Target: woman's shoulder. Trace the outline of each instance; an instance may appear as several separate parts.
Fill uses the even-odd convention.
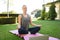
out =
[[[21,18],[22,16],[22,14],[20,14],[17,16]]]

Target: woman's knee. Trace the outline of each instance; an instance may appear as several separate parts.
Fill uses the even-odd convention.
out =
[[[20,28],[22,29],[18,29],[18,33],[21,34],[28,34],[28,31],[24,29]]]
[[[36,27],[36,29],[40,30],[41,28],[40,27]]]

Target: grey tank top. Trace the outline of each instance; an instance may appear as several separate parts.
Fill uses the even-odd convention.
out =
[[[27,17],[25,17],[22,15],[21,23],[21,27],[22,27],[27,30],[28,30],[30,22],[30,17],[27,13]]]

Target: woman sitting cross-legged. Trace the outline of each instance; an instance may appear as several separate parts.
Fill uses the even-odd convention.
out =
[[[21,37],[22,37],[27,34],[28,34],[29,31],[31,34],[35,34],[40,30],[41,26],[42,25],[37,25],[32,23],[31,17],[25,12],[27,12],[27,8],[26,5],[24,5],[22,6],[23,14],[19,15],[18,18],[18,32],[20,36]],[[29,28],[29,24],[30,24],[35,27],[32,28]]]

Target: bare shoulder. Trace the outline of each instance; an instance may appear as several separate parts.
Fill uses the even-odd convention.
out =
[[[19,15],[18,14],[18,18],[21,18],[23,16]]]

